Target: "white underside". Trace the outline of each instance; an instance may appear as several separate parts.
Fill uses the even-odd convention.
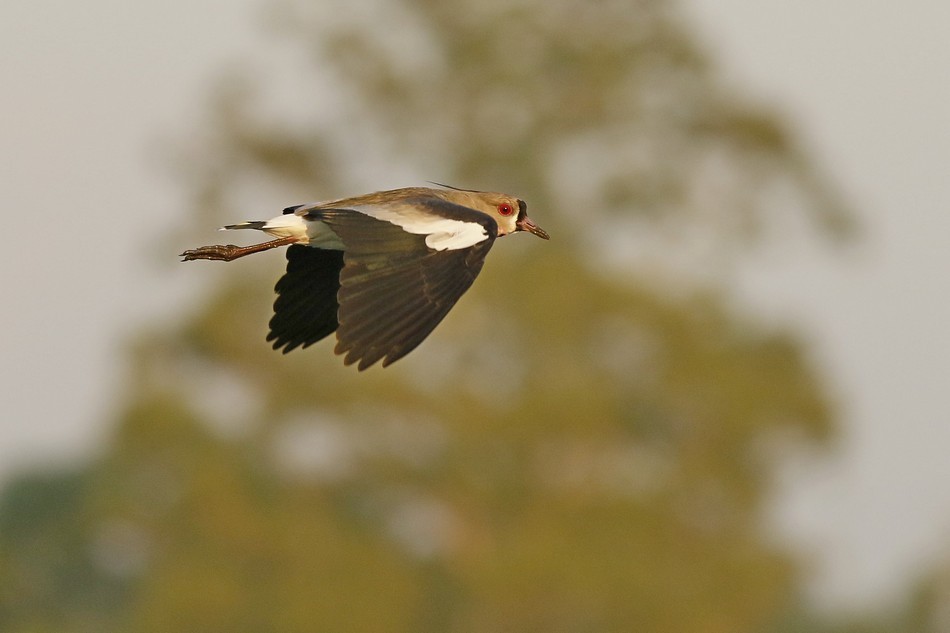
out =
[[[344,245],[337,235],[323,222],[306,220],[298,214],[285,214],[272,218],[267,221],[262,230],[270,235],[278,238],[289,237],[296,237],[299,244],[308,244],[314,247],[333,250],[344,250]]]

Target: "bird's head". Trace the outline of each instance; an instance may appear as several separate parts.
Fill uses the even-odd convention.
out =
[[[549,234],[531,220],[527,215],[526,203],[522,200],[515,197],[504,194],[485,192],[478,193],[479,204],[478,209],[492,216],[498,224],[498,235],[501,236],[520,231],[527,231],[543,239],[550,239]]]

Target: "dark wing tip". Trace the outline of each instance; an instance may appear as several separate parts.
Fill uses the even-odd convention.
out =
[[[338,306],[336,295],[340,286],[339,275],[343,265],[343,254],[339,251],[319,249],[301,245],[292,245],[287,251],[288,262],[286,272],[277,283],[275,289],[278,295],[274,303],[274,313],[269,324],[270,330],[266,337],[267,342],[273,342],[272,348],[287,353],[299,347],[305,348],[334,332],[338,328],[337,315]]]

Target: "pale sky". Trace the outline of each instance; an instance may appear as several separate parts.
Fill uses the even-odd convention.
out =
[[[936,557],[950,554],[950,359],[950,274],[950,40],[950,2],[921,0],[909,3],[869,3],[858,0],[686,0],[684,5],[728,78],[744,92],[779,107],[853,203],[866,230],[861,244],[842,255],[792,247],[746,276],[742,293],[763,315],[803,329],[840,402],[844,433],[831,460],[790,469],[791,483],[775,514],[791,541],[812,552],[815,593],[834,609],[879,604],[900,598],[902,586]],[[0,478],[26,465],[54,464],[89,454],[107,434],[111,397],[121,390],[123,340],[142,323],[186,305],[195,286],[161,255],[169,230],[185,211],[182,189],[162,168],[161,143],[200,120],[208,96],[207,83],[226,64],[249,58],[269,41],[261,34],[259,0],[85,0],[7,0],[0,5],[0,197],[7,228],[0,266],[5,309],[0,314]]]
[[[769,313],[804,324],[842,400],[844,432],[839,453],[832,464],[805,466],[781,513],[803,544],[818,548],[816,596],[850,606],[886,604],[912,575],[941,558],[950,565],[950,248],[950,42],[946,35],[950,19],[950,4],[944,0],[917,0],[907,3],[871,3],[858,0],[689,0],[689,6],[728,75],[760,97],[781,105],[824,168],[839,182],[853,204],[866,231],[862,244],[841,259],[814,253],[785,253],[782,264],[757,270],[748,287]]]

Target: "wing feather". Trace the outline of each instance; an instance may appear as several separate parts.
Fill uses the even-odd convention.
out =
[[[340,272],[344,265],[342,252],[334,250],[324,250],[301,245],[291,245],[287,251],[287,270],[275,286],[278,296],[274,305],[274,314],[270,321],[270,331],[266,339],[273,342],[274,349],[282,349],[286,353],[298,347],[306,347],[326,337],[337,329],[337,296],[340,286]]]
[[[417,201],[416,206],[439,208],[422,210],[464,221],[481,224],[487,238],[465,248],[435,250],[426,244],[426,233],[410,233],[390,221],[373,217],[354,209],[314,209],[308,215],[329,225],[345,245],[342,270],[339,274],[337,354],[345,354],[344,364],[358,363],[360,371],[381,360],[386,366],[413,350],[431,333],[474,281],[497,235],[497,224],[485,214],[440,200]]]

